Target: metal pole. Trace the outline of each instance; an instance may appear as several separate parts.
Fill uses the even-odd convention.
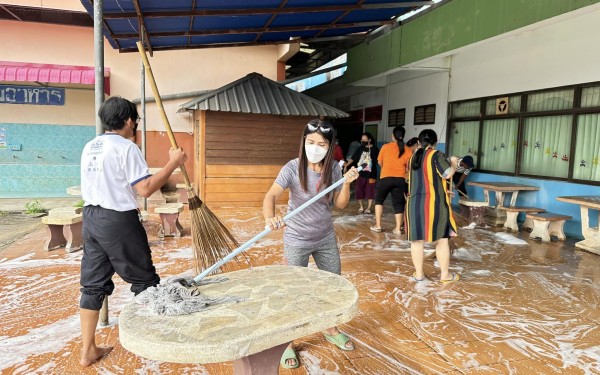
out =
[[[141,80],[140,78],[141,83],[140,87],[141,91],[141,104],[142,126],[141,135],[142,139],[141,142],[142,154],[146,160],[146,106],[145,83],[145,68],[142,60],[140,57]],[[144,44],[144,27],[140,22],[140,37],[142,45]],[[147,211],[148,207],[148,199],[144,197],[144,211]]]
[[[94,3],[94,48],[95,70],[95,114],[96,134],[99,135],[104,132],[98,114],[100,107],[104,101],[104,52],[103,29],[103,0],[96,0]]]

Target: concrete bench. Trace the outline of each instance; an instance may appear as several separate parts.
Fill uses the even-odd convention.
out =
[[[82,223],[83,219],[81,214],[66,214],[55,212],[51,215],[42,217],[42,223],[47,225],[47,229],[48,237],[44,246],[44,249],[48,251],[54,249],[64,246],[67,252],[72,252],[81,249],[83,246],[82,235]]]
[[[179,213],[183,211],[183,203],[167,203],[156,207],[155,209],[155,213],[158,213],[160,217],[161,225],[159,232],[158,237],[162,239],[167,236],[176,237],[180,237],[183,229],[178,219]]]
[[[545,210],[541,208],[520,206],[508,207],[501,206],[500,209],[506,212],[507,217],[503,227],[514,231],[518,231],[517,217],[520,212],[529,213],[536,213],[545,212]],[[526,216],[525,221],[523,225],[524,228],[533,229],[533,224],[532,219]]]
[[[150,196],[147,200],[148,204],[154,205],[158,206],[159,205],[165,204],[167,201],[160,190],[161,189],[159,189]]]
[[[471,222],[475,222],[479,226],[483,226],[485,223],[485,218],[486,208],[489,207],[488,202],[482,201],[477,201],[471,200],[467,198],[460,198],[459,201],[460,211],[461,215],[467,218]]]
[[[529,238],[539,238],[544,242],[550,242],[550,236],[556,236],[560,240],[564,240],[565,237],[563,229],[565,221],[573,218],[570,216],[547,212],[542,213],[527,213],[526,218],[533,220],[533,228]]]
[[[83,209],[80,207],[65,206],[67,207],[62,207],[54,208],[49,210],[48,213],[49,216],[66,215],[76,215],[81,214]]]
[[[188,204],[188,198],[187,185],[184,183],[177,183],[176,186],[177,191],[179,194],[178,202],[184,204]]]

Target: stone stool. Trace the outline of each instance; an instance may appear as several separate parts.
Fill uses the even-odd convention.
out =
[[[465,198],[459,198],[460,211],[461,215],[467,218],[471,222],[475,222],[479,226],[485,225],[485,218],[486,208],[490,206],[487,202],[483,201],[475,201]]]
[[[511,207],[498,207],[502,210],[506,211],[507,218],[504,224],[504,228],[513,230],[514,231],[519,231],[517,220],[518,214],[521,212],[525,212],[526,215],[529,213],[536,213],[545,212],[545,210],[541,208],[532,207],[516,206]],[[533,228],[533,222],[531,218],[526,216],[526,220],[522,226],[529,229]]]
[[[179,197],[178,202],[184,204],[188,204],[188,198],[187,185],[184,183],[180,183],[176,184],[177,193],[179,193]]]
[[[548,242],[551,240],[550,236],[552,235],[556,236],[560,240],[564,240],[565,236],[563,230],[565,220],[571,220],[571,216],[547,212],[543,213],[529,213],[525,216],[533,220],[533,228],[529,238],[539,238],[544,242]]]
[[[161,239],[168,236],[173,237],[180,237],[183,230],[183,228],[178,220],[179,213],[183,211],[183,203],[167,203],[159,206],[155,208],[155,213],[158,213],[160,217],[161,225],[158,236]]]
[[[83,219],[81,214],[61,214],[54,212],[53,215],[42,217],[42,223],[47,225],[48,238],[44,246],[44,250],[52,250],[64,246],[67,252],[72,252],[81,249],[83,246],[82,235],[82,223]]]

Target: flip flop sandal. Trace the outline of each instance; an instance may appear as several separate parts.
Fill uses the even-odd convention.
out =
[[[460,278],[459,274],[453,273],[451,278],[449,279],[444,280],[440,280],[441,282],[445,284],[453,282],[458,281]]]
[[[421,279],[418,279],[416,276],[416,271],[411,277],[412,280],[416,282],[420,282],[425,280],[425,279],[424,275]]]
[[[280,365],[285,368],[287,369],[291,369],[298,368],[299,366],[299,362],[298,358],[294,349],[288,348],[284,350],[284,352],[280,361]],[[286,361],[290,359],[296,360],[295,361],[295,365],[288,365]]]
[[[364,214],[371,214],[372,213],[370,209],[366,209],[365,211],[364,209]]]
[[[350,338],[346,335],[345,334],[340,332],[341,333],[339,333],[335,335],[329,335],[324,333],[324,336],[326,340],[332,343],[342,350],[346,351],[350,351],[354,350],[354,346],[351,348],[346,347],[346,343],[350,341]]]
[[[381,233],[382,231],[382,229],[375,226],[371,226],[370,229],[372,231],[377,233]]]
[[[360,208],[359,207],[358,214],[363,214],[364,213],[364,209]]]
[[[393,230],[393,233],[399,235],[403,232],[401,230],[399,231]]]

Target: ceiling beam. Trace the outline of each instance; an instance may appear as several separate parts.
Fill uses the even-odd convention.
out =
[[[366,27],[377,27],[388,24],[393,24],[394,20],[388,20],[384,21],[364,22],[353,23],[316,25],[300,26],[292,26],[268,28],[231,29],[223,30],[184,31],[180,32],[160,32],[148,33],[149,37],[165,37],[188,36],[222,35],[249,34],[271,32],[288,32],[314,30]],[[137,38],[138,34],[132,33],[126,34],[111,34],[111,37],[115,39],[130,39]],[[287,40],[284,42],[288,43],[291,42]]]
[[[135,6],[138,21],[138,25],[139,35],[138,33],[139,40],[145,42],[151,57],[153,56],[153,51],[151,43],[144,20],[140,5],[138,0],[133,0],[134,8]],[[142,39],[142,32],[145,35]]]
[[[257,42],[224,43],[207,44],[197,45],[191,45],[184,47],[179,46],[161,47],[154,46],[155,51],[177,50],[194,49],[214,48],[235,47],[253,46],[262,45],[272,45],[296,43],[332,42],[341,41],[355,41],[357,45],[365,38],[365,34],[354,34],[354,35],[330,37],[300,39],[275,41]],[[128,48],[119,48],[119,52],[138,52],[137,47],[130,47]]]
[[[235,16],[265,14],[274,14],[307,13],[334,11],[347,11],[373,9],[409,8],[417,6],[434,5],[434,1],[413,1],[411,2],[402,2],[367,4],[338,5],[311,7],[264,8],[242,9],[198,9],[187,11],[148,11],[143,13],[145,18],[166,17],[205,16]],[[132,12],[105,12],[104,19],[136,18],[138,13]]]
[[[338,23],[336,22],[338,22],[345,17],[351,12],[350,10],[346,10],[338,16],[335,20],[330,23],[333,25]],[[315,37],[320,37],[326,30],[323,29],[316,34]],[[356,5],[359,6],[363,4],[366,0],[358,0]]]
[[[269,19],[264,25],[263,28],[265,29],[269,27],[276,17],[276,14],[272,14]],[[284,8],[288,1],[289,0],[282,0],[282,1],[278,7],[278,9]],[[262,37],[263,33],[262,32],[257,34],[254,40],[254,42],[256,42]]]

